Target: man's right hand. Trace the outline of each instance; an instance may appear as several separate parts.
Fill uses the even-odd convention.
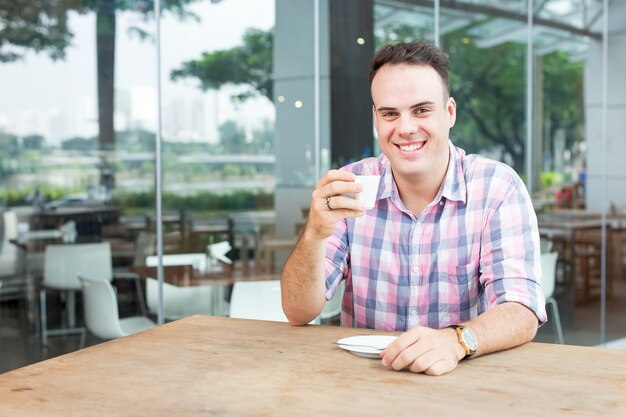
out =
[[[350,172],[338,170],[330,170],[317,182],[316,187],[312,194],[312,198],[311,205],[305,232],[308,238],[318,240],[326,239],[331,236],[335,225],[339,220],[349,217],[358,217],[364,215],[365,209],[361,203],[356,199],[344,196],[341,194],[350,193],[359,193],[362,189],[362,185],[354,181],[356,176]]]

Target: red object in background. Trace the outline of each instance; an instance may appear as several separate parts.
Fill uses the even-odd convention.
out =
[[[572,203],[573,193],[571,187],[564,187],[556,193],[557,206],[561,208],[572,208]]]

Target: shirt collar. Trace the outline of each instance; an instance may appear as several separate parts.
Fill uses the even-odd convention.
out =
[[[467,198],[466,186],[462,160],[465,154],[463,150],[454,146],[449,139],[450,158],[447,172],[437,197],[436,200],[443,198],[453,201],[459,201],[465,203]],[[394,183],[390,162],[382,153],[378,158],[381,169],[381,173],[383,186],[379,193],[377,199],[383,199],[391,197],[399,200],[399,196],[397,188]]]
[[[465,151],[454,146],[452,142],[449,139],[450,158],[447,172],[439,193],[439,199],[444,198],[451,201],[457,201],[465,203],[467,198],[467,194],[463,163],[463,158],[465,155]]]

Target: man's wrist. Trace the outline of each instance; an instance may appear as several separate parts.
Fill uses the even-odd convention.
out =
[[[463,360],[466,354],[465,350],[460,343],[459,343],[457,334],[456,329],[449,327],[448,327],[444,330],[448,331],[450,340],[457,358],[457,362]]]
[[[462,359],[464,359],[474,355],[476,352],[478,347],[478,343],[476,337],[471,329],[466,326],[462,325],[452,325],[447,327],[449,327],[455,330],[457,337],[457,341],[464,351],[464,355]]]

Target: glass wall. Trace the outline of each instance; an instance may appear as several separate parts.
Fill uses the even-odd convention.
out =
[[[130,273],[156,251],[155,173],[157,132],[161,137],[163,254],[210,254],[206,264],[182,266],[211,273],[270,273],[275,279],[306,218],[311,192],[319,175],[328,169],[378,152],[371,124],[367,66],[376,49],[385,43],[415,38],[434,40],[437,21],[440,45],[449,55],[452,67],[451,89],[458,105],[458,120],[450,136],[457,146],[508,163],[526,180],[533,179],[533,196],[547,250],[558,251],[555,297],[560,310],[567,343],[590,345],[625,338],[624,217],[626,172],[617,156],[623,154],[624,65],[622,54],[624,5],[612,2],[606,78],[604,64],[602,3],[588,0],[533,1],[532,82],[527,83],[528,2],[451,1],[445,2],[386,0],[261,0],[163,1],[160,25],[160,95],[157,80],[157,30],[152,2],[71,2],[72,7],[0,0],[0,200],[6,212],[15,213],[15,225],[4,215],[0,304],[5,324],[24,333],[3,370],[31,362],[17,351],[39,352],[39,310],[36,292],[40,287],[46,244],[72,240],[76,243],[110,242],[115,271]],[[139,288],[134,279],[116,280],[121,316],[157,312],[158,293],[154,270],[143,270]],[[204,300],[198,310],[177,308],[167,315],[168,285],[164,287],[166,320],[197,312],[228,315],[229,285],[190,296],[184,304],[195,307],[194,296]],[[66,298],[50,292],[46,310],[50,327],[66,325]],[[51,339],[46,357],[77,348]],[[553,341],[553,320],[539,331],[538,340]],[[57,235],[38,239],[34,230],[58,231]],[[78,300],[78,322],[83,310]]]

